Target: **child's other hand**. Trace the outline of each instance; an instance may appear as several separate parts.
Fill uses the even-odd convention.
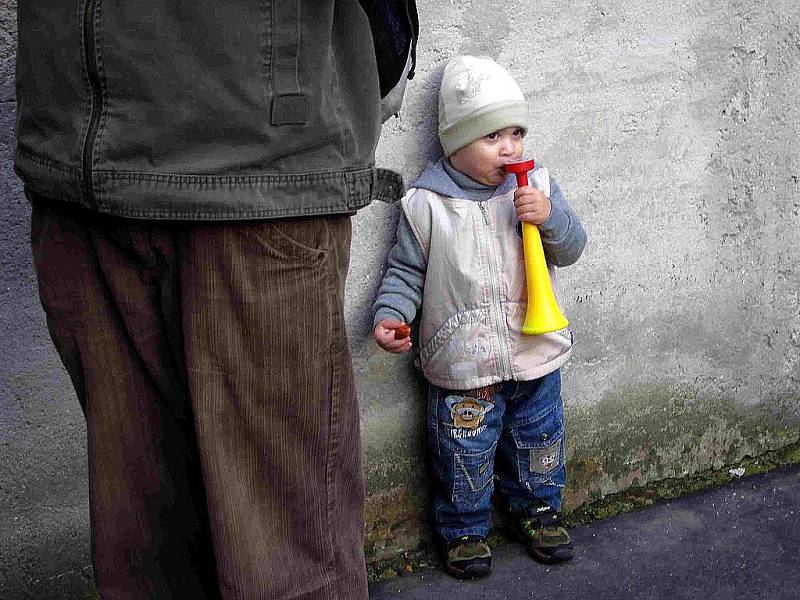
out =
[[[404,337],[400,339],[395,339],[395,330],[405,325],[402,321],[390,319],[383,319],[374,327],[373,336],[377,344],[386,351],[393,353],[401,353],[409,351],[412,345],[410,336]]]
[[[514,195],[514,203],[517,215],[520,220],[537,225],[541,225],[550,216],[551,208],[550,200],[538,189],[528,186],[516,188]]]

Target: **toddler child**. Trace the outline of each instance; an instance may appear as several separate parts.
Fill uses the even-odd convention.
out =
[[[541,166],[530,173],[532,185],[516,189],[514,176],[505,173],[504,164],[522,158],[524,137],[529,127],[526,99],[509,73],[490,58],[459,56],[446,64],[439,92],[439,135],[445,156],[427,167],[401,201],[402,213],[374,310],[374,340],[386,351],[400,353],[411,349],[411,338],[394,332],[414,320],[421,307],[418,362],[428,382],[428,433],[434,485],[433,512],[436,531],[445,549],[447,571],[458,579],[485,576],[491,571],[491,551],[487,543],[495,475],[502,507],[533,558],[544,563],[562,562],[574,556],[570,536],[560,524],[561,493],[565,484],[563,407],[560,392],[560,368],[569,357],[572,341],[570,330],[531,336],[520,333],[526,311],[526,286],[520,220],[538,225],[553,286],[555,266],[570,266],[580,257],[586,241],[584,230],[554,179]]]

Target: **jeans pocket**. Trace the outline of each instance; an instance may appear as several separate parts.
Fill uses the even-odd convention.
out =
[[[538,414],[536,420],[516,426],[512,430],[513,439],[516,447],[516,457],[518,475],[520,483],[564,485],[564,434],[563,411],[561,403],[553,404],[552,410]]]
[[[496,443],[488,450],[477,453],[456,453],[453,457],[453,492],[452,497],[453,503],[462,509],[474,508],[492,488],[493,472],[493,465],[495,457]]]

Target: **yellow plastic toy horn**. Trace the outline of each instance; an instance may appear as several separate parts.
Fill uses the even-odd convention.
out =
[[[539,230],[534,224],[522,221],[523,244],[527,289],[527,310],[522,330],[523,334],[536,335],[556,331],[567,327],[568,322],[561,312],[554,296],[545,258]],[[527,173],[535,167],[534,159],[505,164],[505,171],[515,174],[518,187],[528,186]]]

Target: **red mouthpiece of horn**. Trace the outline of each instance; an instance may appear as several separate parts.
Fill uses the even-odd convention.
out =
[[[530,170],[534,169],[535,163],[534,159],[525,160],[508,163],[504,166],[506,172],[516,174],[517,184],[520,187],[528,185],[527,174]]]

